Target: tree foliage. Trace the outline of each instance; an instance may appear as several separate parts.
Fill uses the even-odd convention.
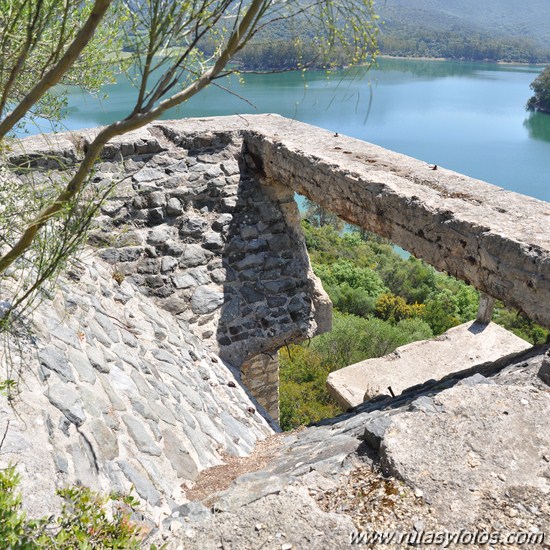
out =
[[[479,302],[478,292],[470,286],[434,269],[418,259],[401,257],[382,239],[368,233],[361,233],[352,228],[342,231],[331,225],[317,225],[304,221],[302,226],[314,271],[320,278],[334,305],[333,327],[332,332],[315,337],[310,343],[287,347],[280,351],[281,373],[281,424],[285,430],[335,414],[337,406],[330,398],[324,385],[329,372],[366,359],[383,356],[407,343],[437,336],[456,325],[475,319]],[[498,304],[494,315],[495,321],[531,343],[543,343],[548,336],[548,332],[516,312],[509,310]]]
[[[546,113],[550,113],[550,66],[547,66],[535,79],[530,85],[530,87],[535,94],[528,100],[527,107],[528,110],[545,112]]]

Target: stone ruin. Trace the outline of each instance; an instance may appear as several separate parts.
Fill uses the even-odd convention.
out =
[[[161,121],[107,145],[93,175],[95,183],[119,182],[96,221],[89,248],[60,284],[56,296],[45,300],[34,314],[29,338],[13,359],[22,379],[15,404],[0,396],[0,466],[15,463],[23,478],[24,499],[30,514],[50,514],[56,486],[79,482],[100,491],[135,489],[144,504],[141,520],[150,532],[148,540],[164,541],[176,548],[220,548],[220,543],[228,548],[342,548],[358,519],[345,503],[339,509],[325,505],[345,482],[367,465],[405,482],[411,511],[391,521],[382,512],[366,525],[412,529],[421,525],[450,528],[485,525],[545,531],[549,523],[550,437],[542,422],[550,407],[546,347],[514,352],[501,359],[480,364],[355,408],[343,416],[291,435],[278,436],[278,348],[330,330],[331,304],[310,267],[293,195],[298,191],[346,220],[385,237],[436,267],[466,281],[486,294],[517,308],[542,325],[550,326],[547,303],[550,291],[550,205],[365,143],[274,115]],[[10,153],[9,167],[24,185],[31,171],[35,181],[72,168],[95,131],[26,138]],[[210,471],[233,480],[224,468],[236,462],[242,466],[233,484],[200,493]],[[417,448],[411,435],[422,433],[424,439]],[[259,445],[267,448],[255,463]],[[522,438],[521,450],[510,438]]]

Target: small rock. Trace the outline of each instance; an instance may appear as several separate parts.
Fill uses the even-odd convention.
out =
[[[63,413],[68,420],[77,426],[81,426],[84,422],[86,418],[79,395],[76,391],[66,384],[56,384],[49,387],[47,396],[50,402]]]

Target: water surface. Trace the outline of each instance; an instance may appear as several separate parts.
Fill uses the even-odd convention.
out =
[[[428,162],[440,165],[512,190],[550,201],[550,115],[527,113],[524,107],[531,94],[529,85],[540,71],[540,67],[441,61],[382,59],[379,69],[368,71],[363,68],[335,72],[329,77],[322,71],[303,74],[296,72],[268,75],[246,75],[242,81],[231,77],[221,83],[248,101],[213,86],[182,106],[167,113],[164,118],[173,118],[252,113],[275,113],[365,140]],[[136,89],[121,76],[118,84],[104,87],[109,99],[101,101],[76,89],[70,90],[66,128],[73,129],[102,125],[128,115]]]

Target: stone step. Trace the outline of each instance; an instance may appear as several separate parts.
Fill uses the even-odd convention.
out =
[[[415,342],[401,347],[384,357],[369,359],[332,372],[327,379],[327,386],[330,394],[340,405],[346,408],[356,406],[362,403],[366,397],[371,398],[378,395],[400,394],[409,387],[426,382],[431,379],[439,379],[449,374],[467,369],[483,363],[494,361],[507,355],[528,349],[531,345],[495,323],[483,324],[472,321],[454,327],[435,339]]]

